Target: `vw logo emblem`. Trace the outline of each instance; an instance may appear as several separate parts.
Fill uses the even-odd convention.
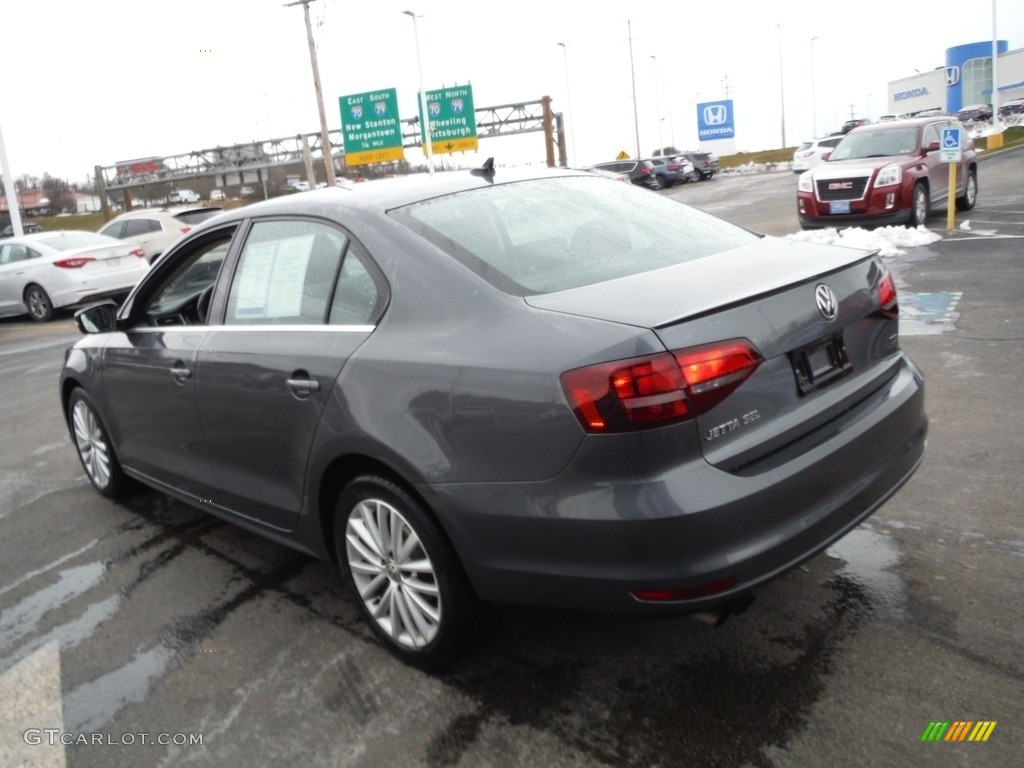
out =
[[[833,291],[826,284],[818,284],[815,289],[815,300],[819,312],[826,321],[831,321],[835,319],[837,315],[838,305],[836,297]]]

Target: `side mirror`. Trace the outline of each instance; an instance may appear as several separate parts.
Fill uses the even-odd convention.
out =
[[[74,316],[80,332],[84,334],[105,333],[115,330],[116,324],[117,305],[113,302],[104,302],[78,310]]]
[[[822,161],[828,161],[831,155],[831,152],[827,152],[822,154]]]
[[[930,143],[925,147],[926,153],[937,151],[940,149],[940,141],[934,141]]]

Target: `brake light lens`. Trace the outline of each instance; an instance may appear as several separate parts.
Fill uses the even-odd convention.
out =
[[[187,234],[190,230],[191,232],[191,227],[189,226],[182,226],[180,229],[182,235]]]
[[[899,312],[898,307],[898,295],[892,275],[887,269],[878,284],[878,297],[880,309],[880,313],[887,317],[894,319],[898,317]]]
[[[91,257],[71,257],[54,261],[53,265],[60,268],[69,269],[80,268],[91,262],[95,261],[95,259]]]
[[[145,251],[141,248],[137,248],[130,251],[130,255],[145,259],[146,257]]]
[[[763,360],[748,340],[738,339],[709,345],[590,366],[566,372],[561,377],[562,385],[573,411],[586,431],[596,433],[622,432],[662,426],[696,417],[717,405],[745,381]]]

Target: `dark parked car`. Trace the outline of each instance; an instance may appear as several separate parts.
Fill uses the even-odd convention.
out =
[[[42,232],[42,228],[39,224],[33,223],[23,222],[22,225],[23,234],[26,235]],[[0,237],[5,238],[13,237],[15,233],[13,224],[5,227],[0,235]]]
[[[632,183],[660,190],[664,185],[663,179],[655,171],[654,165],[649,160],[617,160],[592,165],[590,169],[603,171],[618,174],[626,174]]]
[[[183,210],[173,213],[174,218],[190,226],[195,226],[202,222],[223,212],[224,208],[216,206],[202,206]]]
[[[684,158],[677,158],[655,157],[648,160],[653,166],[654,172],[661,178],[663,187],[670,188],[676,184],[699,180],[699,176],[690,162]]]
[[[712,152],[686,152],[677,156],[690,161],[698,173],[701,180],[707,180],[712,178],[720,169],[720,161]]]
[[[962,122],[969,122],[990,121],[993,115],[993,111],[991,105],[983,104],[979,104],[962,108],[956,113],[956,118]]]
[[[825,162],[802,174],[798,181],[797,204],[800,223],[803,228],[839,227],[864,224],[883,225],[896,224],[923,225],[935,204],[947,205],[949,197],[954,198],[957,210],[970,210],[975,204],[978,192],[977,157],[973,142],[961,124],[949,116],[894,120],[853,129],[836,147]],[[940,149],[941,132],[947,128],[959,128],[962,144],[962,158],[957,171],[957,189],[950,194],[948,164],[943,159]]]
[[[719,618],[748,605],[752,591],[818,553],[862,522],[911,477],[923,457],[927,424],[921,374],[899,347],[897,294],[892,276],[874,252],[762,237],[690,207],[589,172],[500,168],[413,176],[284,197],[224,213],[167,250],[118,311],[111,303],[82,310],[76,317],[86,335],[68,350],[60,382],[60,399],[79,458],[95,490],[113,498],[134,479],[270,539],[336,562],[367,622],[385,646],[411,664],[428,667],[454,660],[471,638],[481,600],[642,614],[713,610]]]
[[[845,135],[855,128],[871,124],[870,120],[866,118],[855,118],[846,121],[841,127],[839,133]]]
[[[998,110],[998,113],[1001,118],[1007,118],[1013,116],[1024,114],[1024,99],[1014,99],[1008,101],[1000,106]]]

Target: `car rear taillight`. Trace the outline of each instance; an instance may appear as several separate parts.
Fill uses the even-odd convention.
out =
[[[662,426],[698,416],[721,402],[755,371],[762,359],[748,340],[739,339],[676,351],[600,364],[565,372],[561,377],[563,388],[574,412],[585,430],[596,433],[619,432]]]
[[[189,226],[184,226],[180,228],[182,235],[187,234],[190,230],[191,232],[191,227]]]
[[[53,265],[61,268],[65,268],[69,269],[74,268],[80,268],[91,262],[95,261],[95,259],[91,257],[72,257],[59,260],[53,262]]]
[[[650,169],[646,167],[641,166],[639,170],[640,170],[641,175],[646,175],[650,173]]]
[[[130,251],[130,255],[131,255],[145,259],[146,257],[145,251],[141,248],[137,248]]]
[[[886,271],[883,276],[878,285],[879,312],[885,316],[893,319],[897,318],[899,313],[898,306],[898,296],[893,277],[890,272]]]

